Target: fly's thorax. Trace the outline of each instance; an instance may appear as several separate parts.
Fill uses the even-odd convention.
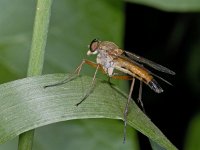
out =
[[[118,49],[118,47],[115,43],[108,41],[103,41],[99,43],[99,49],[103,50],[107,50],[105,51],[110,50]]]
[[[113,57],[109,55],[108,54],[106,51],[99,51],[98,55],[97,56],[97,60],[96,58],[97,63],[98,63],[107,68],[112,67],[113,67],[113,63],[114,65],[113,61]]]
[[[108,73],[109,77],[110,76],[113,74],[114,66],[113,58],[111,56],[110,57],[106,51],[99,51],[98,56],[97,54],[96,62],[99,64],[101,64],[105,72]]]

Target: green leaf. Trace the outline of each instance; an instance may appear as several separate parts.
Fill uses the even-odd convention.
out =
[[[152,7],[166,11],[179,12],[199,12],[200,10],[200,1],[198,0],[166,0],[168,1],[164,0],[125,0],[129,2],[137,3],[148,6]]]
[[[114,150],[129,149],[138,150],[137,136],[136,132],[133,131],[129,125],[127,131],[127,137],[126,144],[122,144],[123,133],[122,128],[123,130],[123,122],[117,120],[105,119],[81,119],[79,120],[74,120],[56,123],[52,124],[42,127],[36,129],[34,135],[34,139],[33,150],[52,150],[61,149],[80,149],[91,150],[103,150],[101,149],[108,150]],[[16,150],[17,144],[17,138],[14,140],[9,141],[4,144],[0,145],[0,150]]]
[[[200,114],[199,114],[195,116],[191,121],[188,128],[185,141],[185,146],[184,150],[196,150],[200,149],[200,145],[199,141],[200,137]]]
[[[132,142],[132,138],[136,136],[135,132],[131,132],[134,130],[130,130],[130,126],[128,129],[128,138],[125,145],[122,143],[123,133],[122,128],[123,130],[123,123],[118,121],[119,120],[103,119],[85,119],[83,120],[76,120],[63,122],[50,125],[37,129],[35,135],[35,141],[33,149],[36,150],[54,150],[59,148],[60,149],[81,149],[79,148],[84,149],[83,148],[87,150],[103,150],[101,149],[108,150],[112,150],[131,149],[135,150],[138,149],[136,144],[135,146],[136,141]],[[92,132],[95,130],[97,132]],[[41,141],[45,141],[46,142],[41,142]],[[111,139],[113,140],[108,140]]]
[[[99,80],[96,81],[96,85],[93,92],[89,96],[82,104],[77,107],[75,104],[79,102],[91,85],[92,77],[79,77],[63,85],[54,87],[44,88],[43,86],[51,84],[60,81],[64,78],[64,75],[57,75],[52,75],[33,77],[23,79],[4,84],[0,86],[1,95],[0,96],[0,108],[1,112],[0,117],[0,144],[15,137],[21,133],[29,130],[53,123],[63,121],[76,119],[97,118],[123,119],[123,113],[127,98],[124,93],[115,87],[111,87],[107,82]],[[127,118],[129,125],[139,131],[153,140],[163,147],[172,150],[177,148],[173,145],[139,108],[133,101],[130,104],[129,113]]]

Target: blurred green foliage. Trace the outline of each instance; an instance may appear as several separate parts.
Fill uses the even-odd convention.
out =
[[[188,128],[186,136],[185,145],[185,146],[184,150],[199,150],[200,148],[200,141],[199,143],[200,135],[200,114],[197,114],[191,121]]]
[[[127,1],[135,3],[138,3],[144,5],[153,7],[161,10],[175,12],[198,12],[200,9],[200,1],[198,0],[167,0],[169,1],[163,0],[125,0]]]

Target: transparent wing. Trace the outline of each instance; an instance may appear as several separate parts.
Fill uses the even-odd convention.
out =
[[[152,61],[142,57],[130,52],[126,51],[125,50],[123,54],[127,57],[136,61],[147,65],[159,71],[173,75],[175,75],[175,72],[167,68]]]
[[[118,50],[113,50],[108,54],[110,55],[114,58],[120,58],[125,61],[128,61],[138,66],[144,70],[145,70],[150,74],[156,77],[170,85],[172,85],[171,83],[159,76],[155,74],[143,66],[143,64],[145,64],[159,71],[173,75],[175,75],[175,72],[174,72],[167,68],[154,62],[137,55],[136,54],[121,50],[122,49],[116,49]],[[121,53],[118,53],[119,52]]]

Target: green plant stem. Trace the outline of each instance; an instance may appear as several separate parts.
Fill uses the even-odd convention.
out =
[[[37,1],[36,14],[35,19],[33,32],[32,43],[30,53],[29,65],[28,67],[27,76],[31,76],[40,75],[42,74],[42,70],[43,66],[45,49],[47,38],[48,29],[51,11],[51,8],[53,0],[39,0]],[[30,130],[30,131],[25,132],[20,135],[19,138],[18,146],[18,150],[30,150],[32,149],[34,134],[34,130]]]
[[[32,44],[30,54],[29,64],[28,71],[27,75],[30,76],[41,75],[42,73],[43,64],[44,58],[45,47],[46,45],[47,35],[50,17],[51,11],[52,0],[38,0],[37,3],[36,14],[34,26],[33,36],[32,40]]]
[[[21,134],[20,133],[18,145],[18,150],[31,150],[32,149],[34,134],[34,130],[30,130],[30,131],[25,132]]]

